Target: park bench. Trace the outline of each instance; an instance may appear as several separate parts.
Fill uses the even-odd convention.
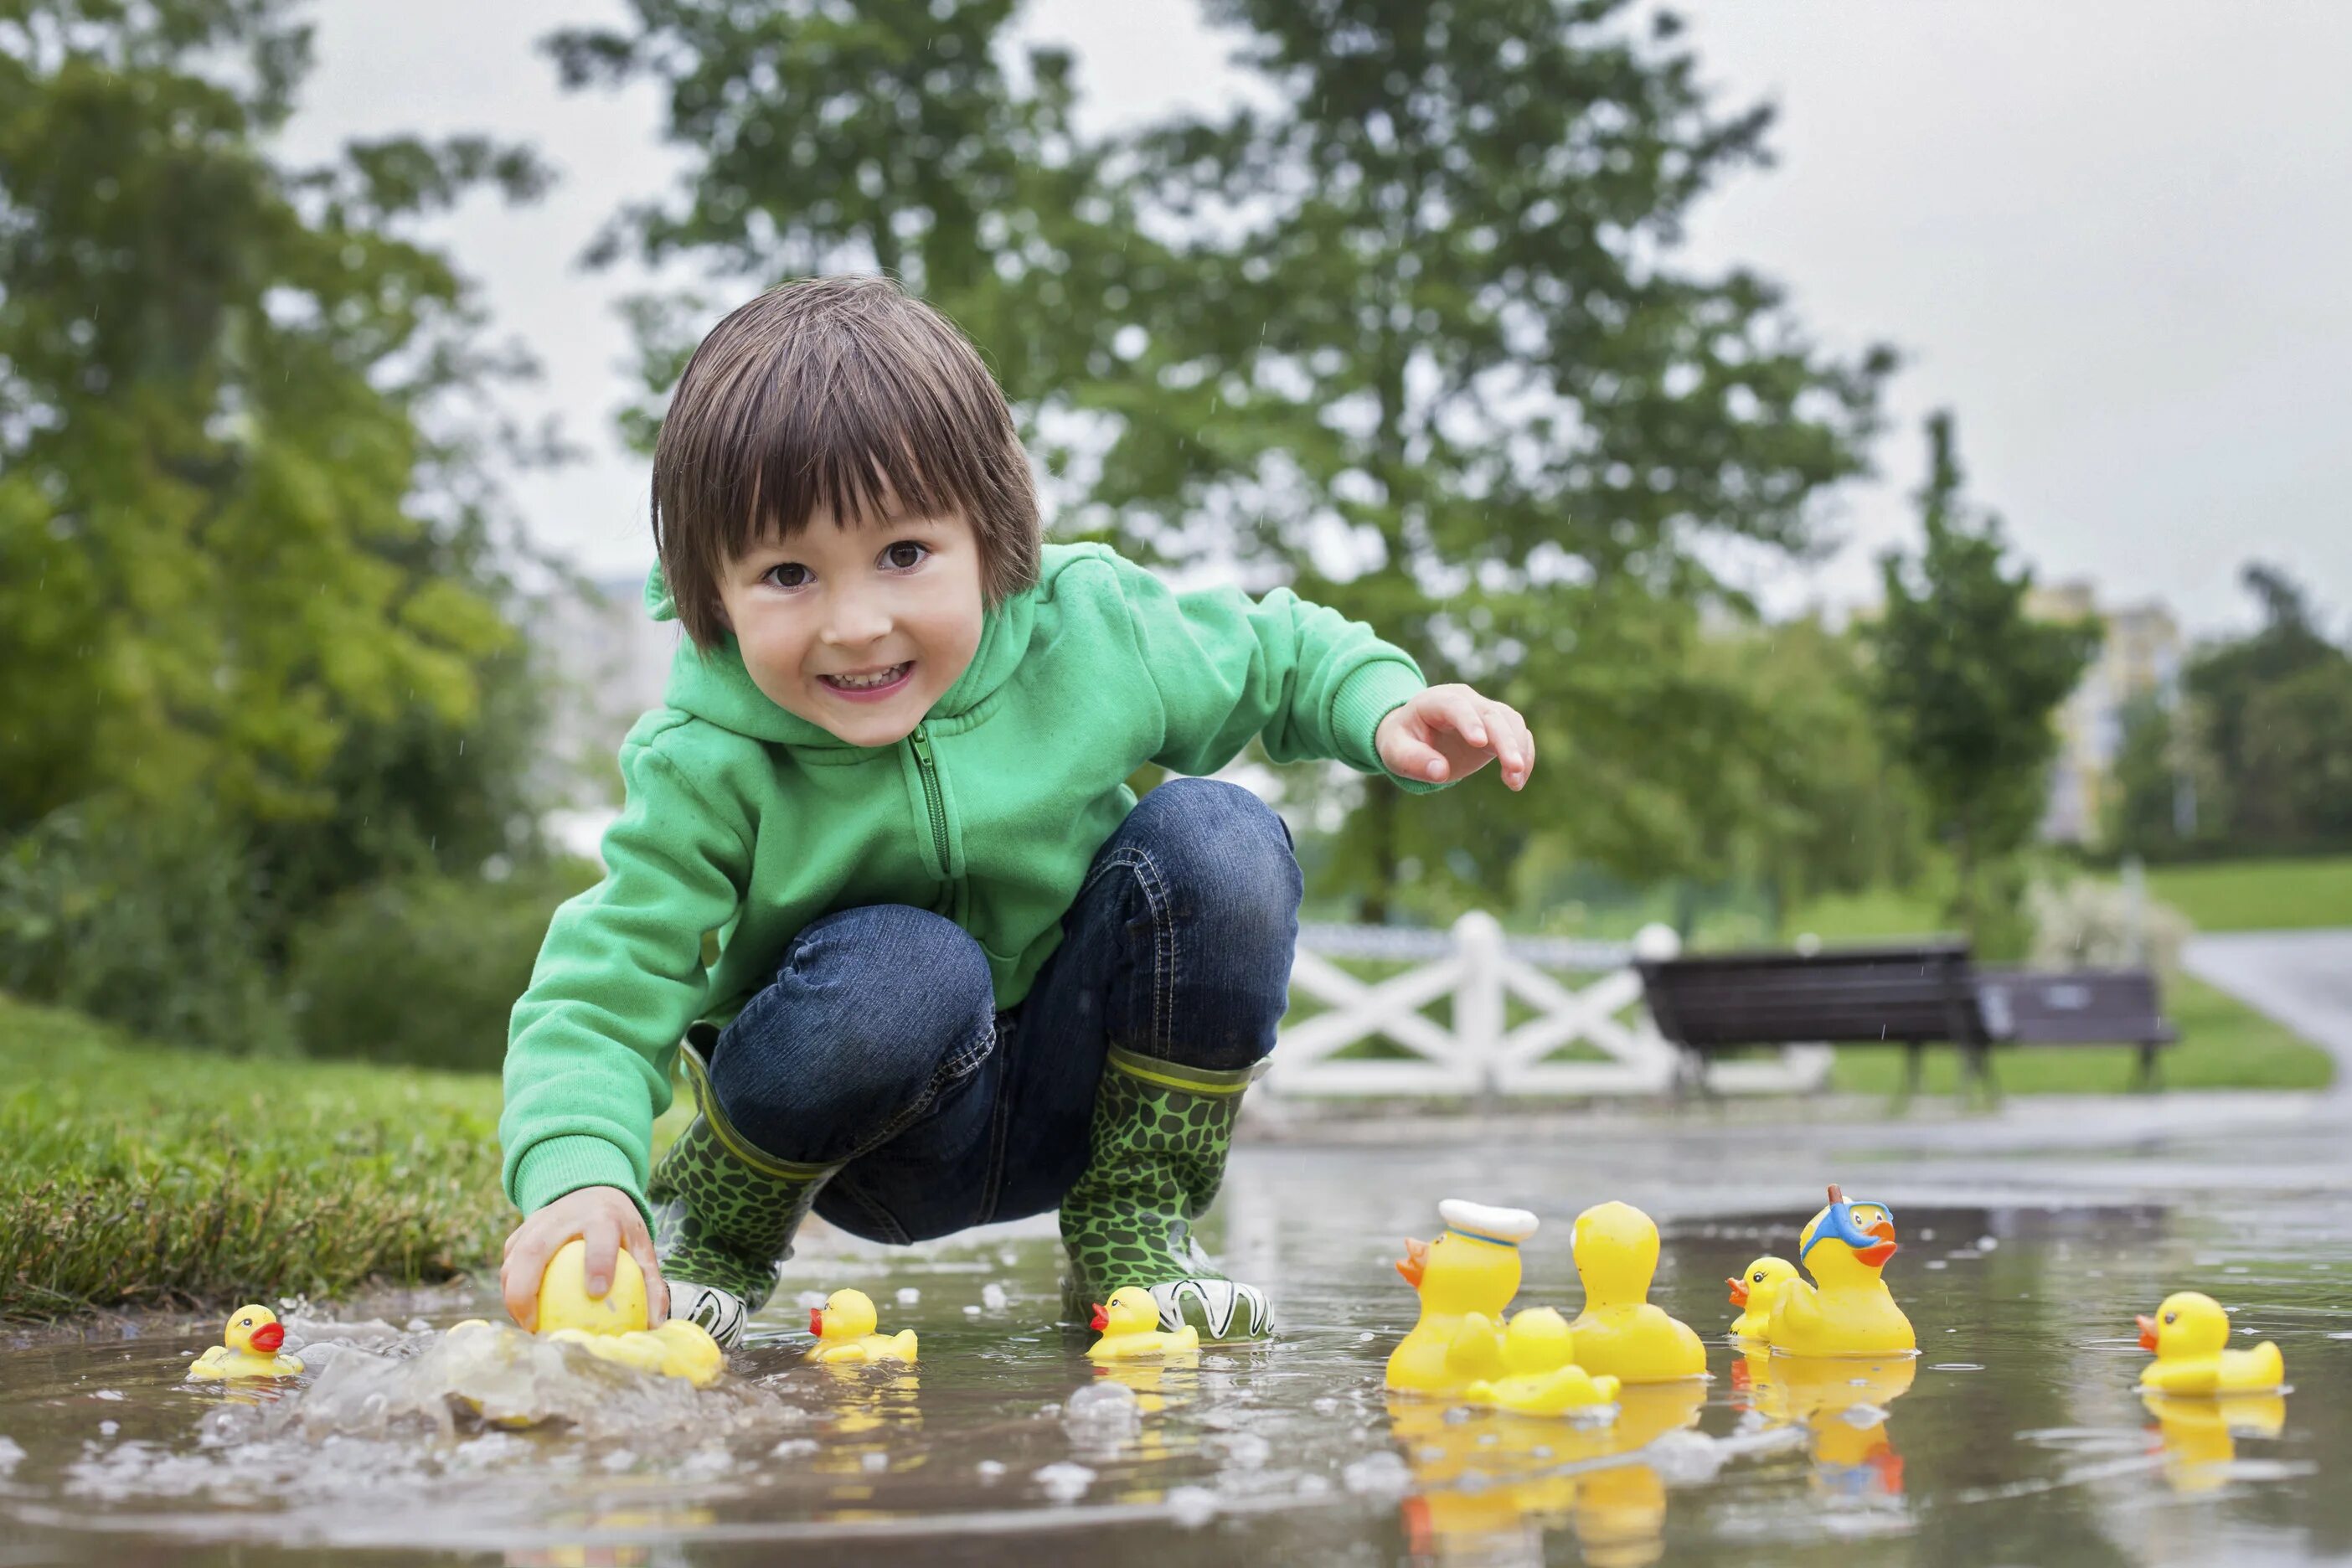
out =
[[[2102,970],[2059,973],[1985,971],[1978,978],[1979,1004],[1988,1033],[1995,1045],[2057,1046],[2125,1044],[2138,1047],[2137,1082],[2142,1089],[2155,1087],[2159,1049],[2178,1043],[2178,1032],[2162,1013],[2155,977],[2146,970]]]
[[[1745,952],[1636,961],[1653,1019],[1662,1037],[1679,1049],[1685,1065],[1676,1086],[1705,1089],[1706,1066],[1717,1056],[1748,1048],[1801,1044],[1899,1044],[1906,1047],[1909,1084],[1917,1087],[1921,1051],[1929,1044],[1947,1043],[1962,1048],[1969,1074],[1990,1088],[1989,1032],[1967,943],[1951,942],[1793,952]]]
[[[1965,1079],[1994,1091],[1990,1056],[1993,1047],[2122,1044],[2139,1047],[2139,1084],[2154,1085],[2158,1052],[2179,1037],[2163,1016],[2153,974],[2138,970],[2050,973],[1976,970],[1965,942],[1797,952],[1750,952],[1636,961],[1651,1014],[1662,1037],[1679,1049],[1684,1065],[1676,1088],[1706,1087],[1707,1064],[1716,1057],[1748,1048],[1801,1044],[1901,1044],[1906,1049],[1906,1089],[1917,1091],[1927,1046],[1949,1043],[1963,1051]]]

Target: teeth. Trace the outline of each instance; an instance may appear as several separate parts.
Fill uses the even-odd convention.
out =
[[[828,676],[824,678],[829,683],[846,689],[868,689],[887,685],[898,679],[908,667],[902,663],[873,676],[862,678],[852,678],[841,676]]]

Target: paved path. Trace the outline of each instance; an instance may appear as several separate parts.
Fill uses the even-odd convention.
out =
[[[2227,992],[2332,1052],[2338,1063],[2336,1093],[2352,1097],[2352,929],[2205,934],[2191,939],[2184,950],[2183,965],[2193,975]]]

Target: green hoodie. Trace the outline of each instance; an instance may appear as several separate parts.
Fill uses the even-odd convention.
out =
[[[527,1213],[586,1185],[614,1185],[645,1205],[653,1120],[667,1108],[676,1044],[696,1020],[722,1023],[770,979],[790,940],[811,921],[847,907],[901,902],[950,917],[984,949],[1000,1009],[1018,1003],[1061,938],[1060,925],[1098,850],[1136,803],[1124,781],[1147,761],[1185,774],[1214,773],[1259,733],[1276,762],[1333,757],[1365,772],[1383,773],[1373,745],[1379,721],[1424,686],[1414,661],[1360,624],[1278,589],[1255,603],[1234,588],[1176,595],[1156,575],[1099,545],[1046,545],[1037,584],[987,612],[972,663],[906,740],[880,748],[852,745],[773,703],[752,684],[731,637],[706,653],[682,642],[661,705],[636,721],[619,752],[626,804],[603,841],[605,879],[557,910],[510,1026],[501,1128],[506,1192]],[[657,618],[674,615],[656,572],[647,597]]]

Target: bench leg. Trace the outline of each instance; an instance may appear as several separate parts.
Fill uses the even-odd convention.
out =
[[[1916,1097],[1922,1089],[1924,1067],[1924,1049],[1921,1042],[1914,1040],[1906,1043],[1906,1063],[1905,1093],[1906,1097]]]
[[[1967,1073],[1982,1091],[1982,1096],[1987,1105],[1997,1105],[2000,1098],[2000,1088],[1994,1076],[1990,1048],[1981,1045],[1972,1045],[1964,1047]]]
[[[2144,1041],[2138,1047],[2137,1086],[2143,1092],[2153,1092],[2158,1089],[2158,1046]]]

